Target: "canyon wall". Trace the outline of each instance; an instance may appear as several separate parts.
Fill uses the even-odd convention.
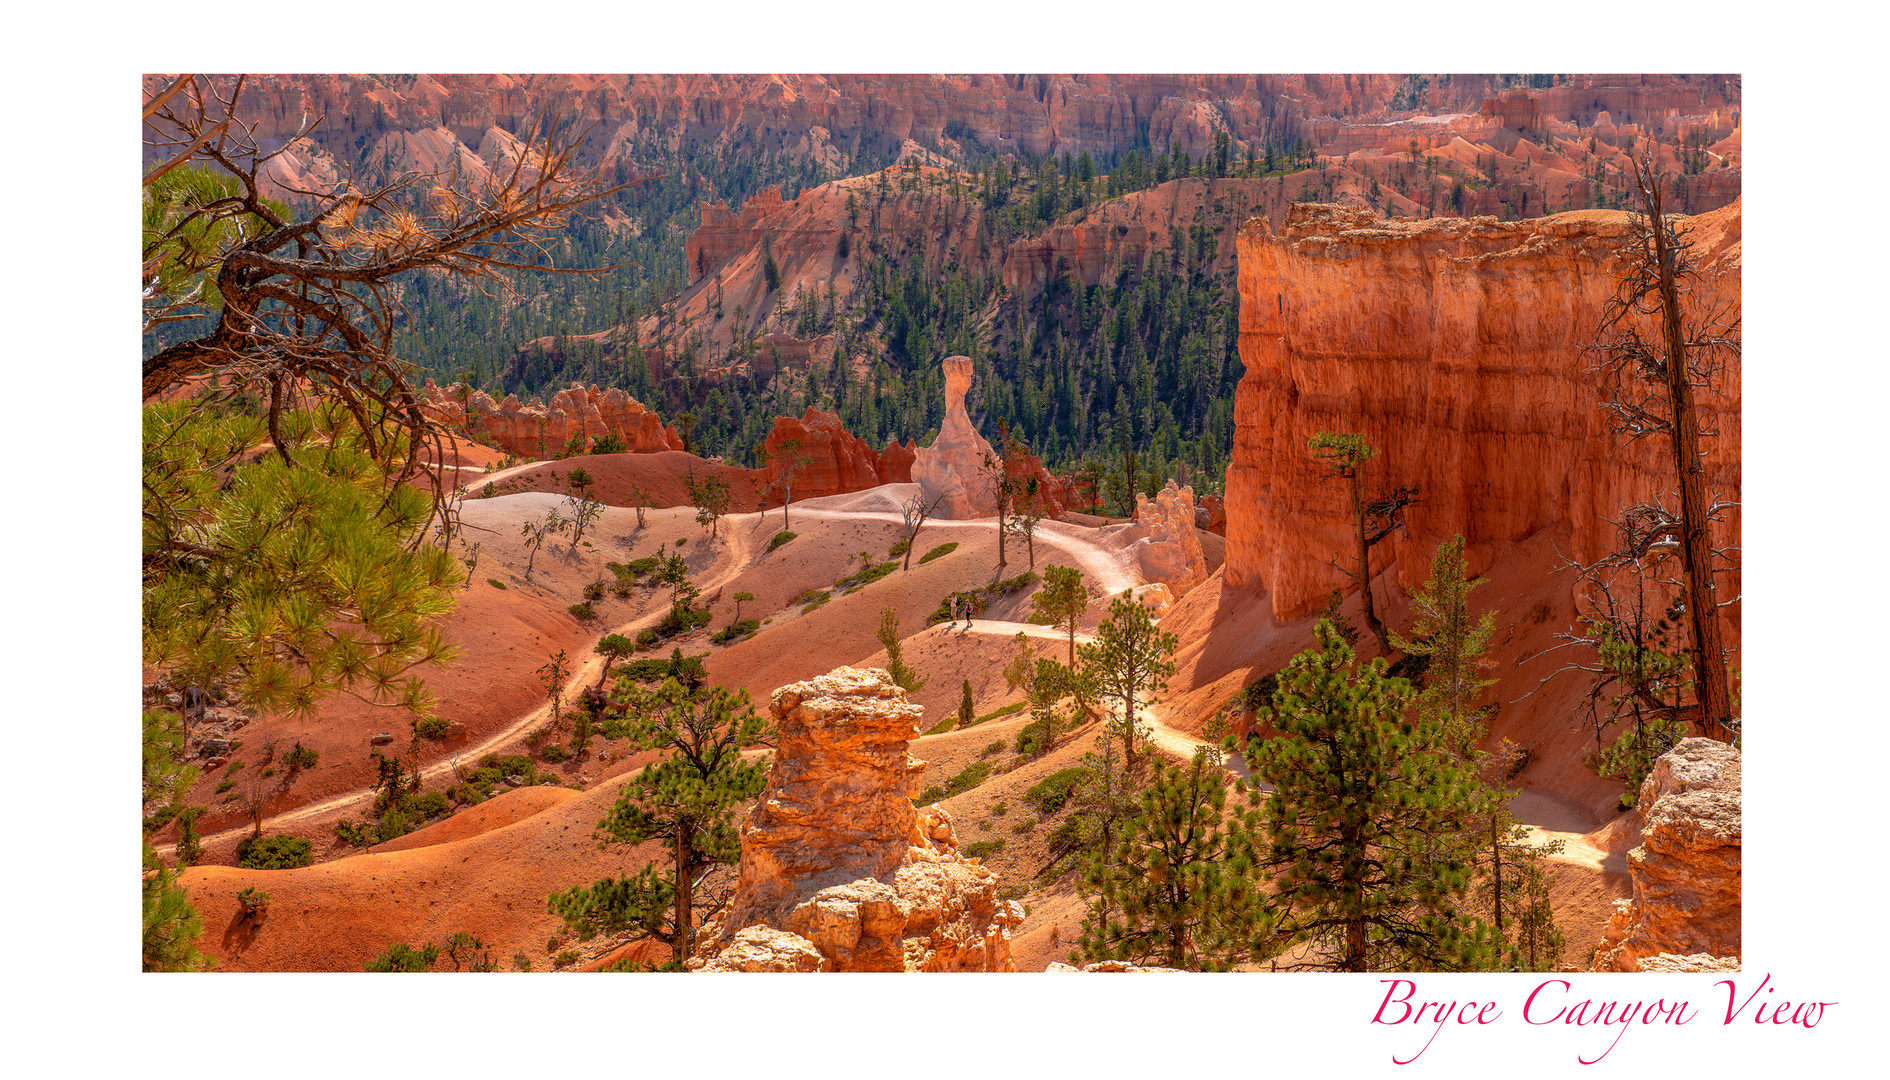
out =
[[[1623,507],[1676,487],[1663,438],[1629,444],[1611,432],[1601,410],[1593,356],[1583,353],[1620,274],[1616,251],[1628,233],[1626,213],[1588,210],[1505,224],[1486,218],[1384,221],[1333,205],[1295,205],[1278,233],[1258,218],[1239,233],[1240,351],[1246,370],[1236,398],[1236,430],[1226,488],[1228,586],[1264,589],[1279,619],[1316,611],[1331,589],[1353,587],[1328,561],[1355,549],[1347,485],[1310,457],[1306,443],[1319,431],[1360,432],[1379,453],[1361,472],[1366,496],[1399,483],[1420,487],[1407,530],[1373,549],[1374,571],[1396,562],[1398,584],[1408,591],[1426,579],[1431,552],[1456,533],[1465,536],[1472,574],[1488,566],[1503,547],[1554,527],[1562,553],[1587,563],[1614,545],[1614,520]],[[1688,315],[1724,308],[1736,319],[1740,301],[1740,206],[1735,204],[1683,222],[1698,274],[1686,299]],[[1698,403],[1703,430],[1719,432],[1705,443],[1708,492],[1737,501],[1740,489],[1740,367],[1735,356]],[[1739,536],[1736,508],[1715,535],[1720,543]],[[1718,580],[1722,596],[1739,594],[1735,575]]]
[[[779,729],[779,748],[765,789],[744,825],[737,885],[725,918],[703,927],[702,971],[1014,971],[1009,931],[1024,918],[1020,904],[998,898],[996,874],[960,854],[950,815],[940,807],[914,808],[922,765],[907,753],[924,711],[881,669],[845,668],[774,691],[769,709]]]

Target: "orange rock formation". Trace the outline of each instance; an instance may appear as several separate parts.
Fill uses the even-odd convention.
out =
[[[727,915],[715,928],[704,928],[706,970],[931,971],[1011,971],[1010,929],[1024,918],[1018,903],[998,899],[996,875],[960,854],[949,814],[935,805],[919,812],[912,804],[923,763],[912,760],[906,750],[923,712],[882,670],[842,667],[825,676],[779,688],[769,706],[781,734],[768,786],[743,828],[738,884]]]
[[[964,520],[997,515],[996,494],[987,478],[985,462],[999,455],[972,424],[965,409],[965,398],[973,377],[973,362],[969,357],[953,356],[944,360],[946,414],[939,433],[931,445],[917,449],[910,479],[920,485],[920,496],[929,503],[939,499],[935,515],[941,519]],[[1037,479],[1038,497],[1045,517],[1061,516],[1067,496],[1064,487],[1033,455],[1026,454],[1023,458],[1006,462],[1006,474],[1014,480]]]
[[[1624,212],[1584,211],[1507,224],[1484,218],[1386,222],[1332,205],[1295,205],[1278,234],[1256,219],[1239,234],[1240,350],[1246,369],[1236,400],[1236,432],[1227,482],[1227,585],[1269,592],[1274,616],[1287,620],[1314,611],[1332,589],[1353,587],[1328,560],[1352,549],[1347,487],[1310,458],[1306,442],[1319,431],[1361,432],[1379,453],[1362,471],[1367,493],[1394,484],[1418,484],[1422,497],[1409,513],[1409,530],[1374,549],[1374,569],[1397,563],[1396,581],[1408,590],[1425,580],[1432,551],[1455,533],[1466,536],[1472,572],[1481,572],[1507,546],[1554,526],[1562,552],[1586,563],[1613,546],[1613,520],[1623,507],[1674,488],[1667,448],[1656,438],[1628,445],[1608,430],[1590,357],[1582,352],[1617,281],[1616,249],[1627,232]],[[1724,307],[1736,319],[1740,300],[1740,208],[1735,205],[1685,221],[1699,275],[1687,300],[1693,313]],[[1707,488],[1735,501],[1739,494],[1740,384],[1736,357],[1699,402],[1702,427],[1720,433],[1707,460]],[[1718,535],[1722,541],[1739,534],[1736,509]],[[1737,578],[1721,587],[1737,596]]]
[[[1604,971],[1736,969],[1741,950],[1742,810],[1742,760],[1738,749],[1704,738],[1687,738],[1659,758],[1639,794],[1636,808],[1644,815],[1641,844],[1627,855],[1634,896],[1620,901],[1606,931],[1592,970]]]
[[[796,458],[806,458],[793,477],[793,495],[796,500],[859,491],[886,483],[910,483],[914,448],[891,441],[885,450],[877,452],[860,439],[847,432],[836,415],[809,406],[800,419],[779,417],[765,441],[764,483],[769,491],[782,495],[781,476]],[[792,452],[785,448],[789,441],[799,444]]]
[[[522,404],[514,394],[496,403],[483,391],[468,391],[458,384],[440,388],[429,379],[420,390],[422,398],[441,420],[475,440],[523,457],[545,457],[562,449],[574,435],[582,435],[587,443],[612,432],[622,438],[629,452],[650,453],[682,449],[681,437],[673,426],[664,426],[657,415],[618,388],[603,390],[576,384],[555,394],[548,406],[535,396]]]

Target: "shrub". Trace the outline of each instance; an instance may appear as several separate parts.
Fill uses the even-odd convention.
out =
[[[901,540],[894,543],[889,550],[888,555],[889,558],[897,558],[904,555],[910,548],[910,540]]]
[[[571,757],[570,751],[564,746],[560,744],[553,744],[543,747],[540,754],[547,762],[556,763],[563,762]]]
[[[920,558],[919,562],[923,564],[948,554],[955,550],[958,545],[958,542],[949,542],[940,545],[930,550]]]
[[[392,973],[412,973],[428,971],[439,955],[439,945],[428,944],[418,949],[402,943],[395,943],[378,956],[366,963],[365,970],[369,972]]]
[[[236,899],[242,909],[243,918],[253,918],[261,916],[271,903],[271,894],[259,891],[252,887],[245,887],[236,894]]]
[[[553,959],[554,967],[560,969],[573,966],[580,960],[580,954],[575,950],[565,950],[557,954]]]
[[[604,435],[598,438],[592,444],[591,451],[592,455],[613,454],[619,454],[627,451],[627,447],[621,435],[614,431],[609,431]]]
[[[1039,575],[1033,571],[1027,571],[1014,577],[1000,580],[986,587],[990,591],[1001,594],[1008,594],[1020,591],[1037,583],[1040,579]]]
[[[230,779],[224,779],[217,786],[214,793],[220,795],[225,793],[233,789],[235,785],[234,780]]]
[[[987,758],[1004,751],[1004,740],[1000,739],[992,742],[985,747],[980,753],[980,758]]]
[[[488,578],[488,584],[494,588],[501,590],[507,590],[508,586],[503,582],[496,579]]]
[[[532,969],[532,962],[523,950],[516,952],[512,960],[512,970],[520,972],[530,972]]]
[[[1015,713],[1027,707],[1028,701],[1019,701],[1001,707],[991,712],[976,718],[975,723],[981,723]]]
[[[997,839],[972,842],[964,846],[963,852],[966,857],[973,858],[985,858],[993,855],[1002,850],[1005,844],[1004,839]]]
[[[831,592],[823,590],[808,590],[797,602],[804,603],[803,612],[809,612],[828,602],[831,598]]]
[[[355,847],[366,847],[378,842],[373,830],[348,820],[337,822],[335,829],[337,838],[342,842]]]
[[[597,615],[589,602],[570,605],[568,611],[581,621],[593,621]]]
[[[312,845],[309,839],[281,834],[266,838],[248,837],[237,846],[238,867],[249,869],[285,869],[309,866],[313,863]]]
[[[987,779],[991,771],[991,763],[981,760],[971,764],[959,773],[947,780],[945,786],[945,793],[947,797],[958,794],[976,787]]]
[[[676,541],[674,546],[678,548],[683,547],[687,543],[689,538],[687,536],[680,538]]]
[[[298,741],[285,757],[285,761],[291,768],[308,769],[315,767],[319,758],[318,751],[306,747]]]
[[[955,712],[930,728],[926,729],[922,734],[927,735],[943,734],[956,726],[958,719]]]
[[[274,776],[276,771],[274,766],[265,766],[260,774],[262,778],[266,779]]]
[[[927,806],[938,802],[945,798],[945,793],[943,787],[934,786],[924,790],[914,802],[919,806]]]
[[[496,494],[495,485],[489,481],[481,488],[481,498],[493,498]]]
[[[636,639],[638,649],[646,649],[654,647],[659,639],[655,630],[647,628],[638,632]]]
[[[1046,751],[1051,748],[1047,744],[1048,727],[1043,720],[1035,720],[1023,726],[1016,734],[1013,748],[1016,753],[1026,755],[1035,755],[1041,750]]]
[[[728,625],[722,630],[711,635],[711,641],[725,644],[745,637],[757,631],[761,625],[758,619],[746,619]]]
[[[886,576],[898,568],[899,564],[896,560],[878,564],[842,578],[835,582],[834,587],[850,593]]]
[[[771,553],[778,548],[797,538],[797,533],[790,531],[782,531],[772,536],[765,553]]]
[[[583,596],[586,601],[597,601],[603,599],[607,586],[606,582],[600,579],[587,584],[583,591]]]
[[[991,807],[989,813],[995,817],[1001,817],[1008,813],[1009,808],[1007,802],[1000,802]]]
[[[1011,831],[1015,834],[1024,834],[1032,831],[1037,823],[1036,818],[1025,818],[1011,825]]]
[[[1053,815],[1064,806],[1078,785],[1088,777],[1089,771],[1082,767],[1073,767],[1057,771],[1025,791],[1024,799],[1042,815]]]
[[[448,736],[452,726],[450,721],[442,717],[433,716],[416,719],[412,725],[415,737],[438,741],[444,741]]]

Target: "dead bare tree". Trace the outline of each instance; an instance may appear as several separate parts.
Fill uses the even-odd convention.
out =
[[[1692,246],[1661,207],[1664,176],[1649,151],[1644,157],[1630,160],[1640,204],[1620,253],[1622,277],[1587,350],[1594,355],[1602,386],[1602,407],[1615,430],[1629,441],[1664,435],[1674,471],[1676,507],[1669,511],[1659,496],[1624,512],[1621,547],[1586,571],[1588,579],[1669,550],[1678,560],[1676,617],[1685,625],[1699,723],[1704,734],[1730,740],[1737,730],[1719,610],[1740,599],[1720,600],[1714,576],[1737,569],[1736,546],[1713,547],[1711,524],[1738,502],[1722,500],[1706,490],[1701,440],[1717,433],[1701,430],[1698,395],[1711,394],[1729,359],[1740,355],[1740,318],[1736,302],[1688,315],[1682,302],[1698,275],[1689,254]]]
[[[925,522],[935,511],[944,498],[945,493],[941,492],[928,502],[924,498],[922,493],[916,493],[903,502],[901,507],[906,547],[902,572],[909,569],[918,534]]]
[[[143,362],[143,396],[148,400],[197,379],[212,383],[211,402],[253,392],[265,400],[271,441],[286,463],[294,463],[280,420],[303,394],[340,402],[352,416],[372,457],[388,464],[392,480],[431,483],[438,513],[447,513],[442,482],[425,461],[442,461],[451,434],[426,412],[393,345],[401,314],[397,278],[417,272],[452,274],[486,287],[503,286],[512,271],[596,274],[610,268],[575,270],[553,268],[551,239],[584,206],[618,190],[575,160],[586,134],[547,116],[532,122],[517,158],[480,183],[437,173],[405,172],[377,184],[357,184],[352,174],[319,192],[292,187],[270,170],[274,159],[321,124],[321,116],[306,117],[290,137],[265,139],[238,113],[247,77],[182,76],[145,105],[146,143],[165,163],[145,174],[146,222],[142,254],[145,328],[208,315],[210,332],[163,347]],[[310,201],[314,210],[302,220],[265,193],[267,186]]]

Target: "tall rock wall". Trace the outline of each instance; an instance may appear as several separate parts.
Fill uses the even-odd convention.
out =
[[[1013,971],[1009,932],[1024,916],[1016,901],[999,900],[996,874],[960,854],[949,814],[935,806],[920,812],[912,804],[923,765],[906,752],[923,713],[883,670],[842,667],[825,676],[779,688],[770,703],[781,741],[767,786],[742,830],[743,845],[737,884],[727,915],[712,929],[705,927],[704,971]]]
[[[1687,738],[1659,758],[1639,794],[1636,809],[1643,815],[1642,842],[1627,855],[1634,895],[1618,902],[1592,969],[1602,971],[1735,969],[1742,949],[1742,758],[1737,749],[1709,739]]]
[[[1397,582],[1407,590],[1424,581],[1434,548],[1457,533],[1466,536],[1472,573],[1488,567],[1502,548],[1553,526],[1567,536],[1560,550],[1585,563],[1612,547],[1620,509],[1676,487],[1662,438],[1626,445],[1605,423],[1592,358],[1583,351],[1618,280],[1617,250],[1628,230],[1626,213],[1588,210],[1505,224],[1486,218],[1387,222],[1333,205],[1294,206],[1277,234],[1256,218],[1238,236],[1241,356],[1246,369],[1236,398],[1236,431],[1226,487],[1228,585],[1265,589],[1278,618],[1295,618],[1315,610],[1333,588],[1353,588],[1328,561],[1354,549],[1347,488],[1307,454],[1307,441],[1320,431],[1361,432],[1379,453],[1362,472],[1367,495],[1394,484],[1417,484],[1422,495],[1409,514],[1408,532],[1373,549],[1375,569],[1397,562]],[[1690,284],[1689,310],[1740,309],[1740,206],[1736,204],[1685,220],[1699,277]],[[1712,392],[1698,398],[1703,428],[1720,432],[1706,443],[1707,488],[1735,501],[1740,491],[1740,368],[1733,357]],[[1721,542],[1739,535],[1736,509],[1717,536]],[[1720,580],[1722,595],[1738,595],[1737,577]]]

